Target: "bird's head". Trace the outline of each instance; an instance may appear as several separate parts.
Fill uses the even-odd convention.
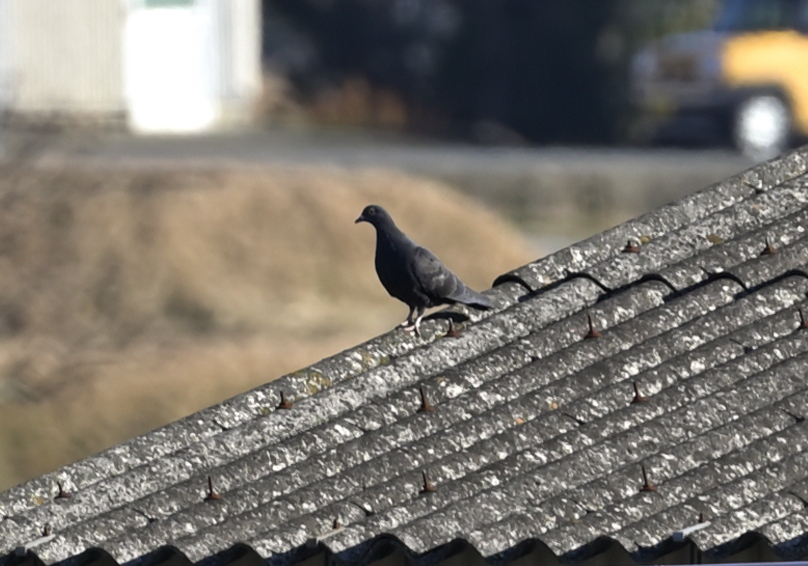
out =
[[[363,222],[367,222],[376,227],[388,223],[392,224],[392,219],[385,209],[377,205],[369,205],[364,208],[361,214],[356,220],[355,223]]]

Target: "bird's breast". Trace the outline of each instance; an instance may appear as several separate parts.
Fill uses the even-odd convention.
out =
[[[375,262],[376,271],[380,281],[390,295],[411,305],[416,300],[416,286],[407,262],[407,257],[401,248],[393,243],[380,239],[377,243]]]

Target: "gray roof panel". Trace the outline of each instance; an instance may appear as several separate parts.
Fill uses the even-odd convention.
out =
[[[788,556],[806,555],[806,425],[808,330],[803,328],[801,310],[808,309],[808,178],[803,150],[745,173],[498,278],[489,294],[499,306],[489,313],[455,307],[424,322],[422,339],[396,330],[131,441],[0,494],[0,542],[6,551],[36,540],[35,555],[48,563],[71,559],[89,548],[104,548],[106,560],[149,562],[159,549],[172,544],[171,558],[214,564],[233,544],[246,543],[236,554],[286,564],[300,559],[308,540],[320,540],[344,559],[357,560],[385,533],[432,560],[486,556],[506,557],[529,547],[530,552],[574,559],[599,551],[623,560],[646,558],[681,547],[671,537],[706,516],[709,524],[689,535],[690,544],[719,555],[741,556],[751,539],[738,536],[755,530]],[[446,337],[447,315],[463,320],[461,337]],[[295,403],[290,410],[277,408],[281,391]],[[622,250],[628,238],[641,242],[637,252]],[[56,500],[58,480],[72,496]],[[643,467],[656,490],[643,490]],[[421,412],[421,390],[433,410]],[[218,499],[207,498],[209,476]],[[424,471],[435,490],[424,490]],[[461,537],[475,546],[451,543]],[[41,537],[46,524],[53,536]]]

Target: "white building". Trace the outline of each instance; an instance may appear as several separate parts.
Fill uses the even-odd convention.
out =
[[[134,132],[195,132],[249,120],[261,87],[260,46],[261,15],[260,0],[0,0],[0,82],[6,109],[24,118],[41,119],[55,118],[124,119]]]

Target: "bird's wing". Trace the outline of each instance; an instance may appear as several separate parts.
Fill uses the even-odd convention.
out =
[[[453,297],[459,289],[465,287],[458,277],[451,272],[432,252],[425,248],[419,246],[414,250],[413,259],[411,265],[412,274],[420,291],[437,304]]]
[[[494,305],[489,298],[469,288],[453,273],[431,252],[427,249],[419,246],[414,251],[411,267],[413,277],[420,292],[429,298],[432,303],[436,304],[457,302],[470,305],[475,305],[485,308],[490,308]]]

